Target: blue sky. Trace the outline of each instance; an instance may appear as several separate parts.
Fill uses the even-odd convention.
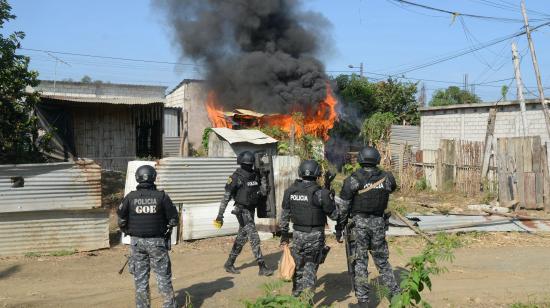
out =
[[[18,18],[1,30],[5,33],[20,29],[28,35],[23,42],[23,48],[124,58],[151,60],[168,63],[153,63],[86,57],[37,51],[20,50],[32,58],[31,66],[40,72],[40,78],[61,80],[68,78],[78,80],[84,75],[110,82],[140,84],[157,84],[172,87],[184,78],[201,78],[200,66],[171,64],[176,62],[194,64],[190,60],[182,58],[171,38],[169,29],[162,14],[147,0],[97,0],[93,1],[73,0],[40,1],[24,0],[12,0],[13,12]],[[367,77],[374,79],[384,78],[384,74],[398,76],[409,67],[425,63],[444,55],[450,55],[476,44],[493,40],[519,31],[523,24],[514,21],[508,22],[463,17],[453,20],[449,15],[400,4],[390,0],[314,0],[304,2],[304,9],[320,12],[331,22],[330,39],[320,57],[330,74],[350,71],[348,64],[357,65],[363,61]],[[509,98],[515,98],[515,82],[506,81],[484,84],[489,81],[513,78],[510,44],[512,40],[507,40],[489,48],[435,65],[406,73],[404,77],[424,80],[429,96],[433,90],[451,85],[462,85],[466,73],[470,84],[476,82],[475,92],[485,100],[497,100],[500,96],[500,85],[511,85]],[[410,0],[410,1],[457,12],[521,20],[518,0]],[[533,34],[544,85],[550,88],[550,27],[546,26]],[[525,36],[515,39],[523,56],[522,71],[524,82],[531,92],[536,93],[536,83]],[[547,0],[527,0],[527,5],[533,26],[550,20],[550,7]],[[63,61],[68,65],[55,60],[54,56]],[[528,92],[527,97],[534,96]]]

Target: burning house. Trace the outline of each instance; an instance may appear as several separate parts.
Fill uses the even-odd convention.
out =
[[[204,82],[200,85],[204,98],[203,103],[212,127],[237,129],[275,126],[289,134],[293,131],[296,136],[310,134],[328,141],[328,133],[337,118],[336,107],[337,101],[333,95],[322,63],[317,57],[325,40],[324,32],[329,22],[320,14],[302,10],[300,1],[277,0],[259,1],[240,0],[218,1],[189,0],[185,1],[168,0],[161,3],[161,8],[167,15],[175,43],[180,49],[183,58],[195,60],[204,67]],[[201,127],[203,115],[200,109],[197,126]],[[190,118],[196,119],[191,113]]]

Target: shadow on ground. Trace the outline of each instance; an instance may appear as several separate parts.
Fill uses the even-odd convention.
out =
[[[213,296],[217,293],[231,288],[234,286],[233,277],[224,277],[218,279],[214,281],[195,284],[187,288],[181,289],[176,292],[176,296],[177,302],[182,306],[186,301],[187,294],[191,295],[191,301],[194,307],[201,307],[203,304],[205,299],[207,299]]]
[[[282,253],[282,251],[277,251],[277,252],[266,255],[264,255],[264,259],[266,263],[266,264],[270,269],[277,270],[278,266],[278,263],[281,257]],[[256,259],[252,261],[248,262],[241,265],[237,267],[238,270],[242,270],[247,268],[250,267],[257,266],[257,264]],[[241,258],[243,254],[244,253],[241,253]],[[237,261],[238,263],[238,258]]]
[[[339,273],[332,273],[326,274],[318,279],[317,285],[317,289],[320,289],[324,285],[323,291],[315,293],[314,300],[317,306],[330,306],[347,300],[351,297],[355,297],[354,293],[351,288],[351,279],[347,271]],[[384,287],[380,275],[374,279],[371,279],[369,283],[370,288],[369,297],[369,307],[378,307],[383,300],[383,296],[388,292],[383,290]],[[405,268],[399,267],[394,269],[394,275],[399,285],[399,283],[403,274],[408,272]],[[357,307],[357,304],[350,304],[349,307]],[[356,299],[351,301],[356,303]]]
[[[9,277],[14,274],[20,271],[21,270],[21,266],[19,265],[14,265],[7,268],[6,269],[0,270],[0,279],[4,279]]]

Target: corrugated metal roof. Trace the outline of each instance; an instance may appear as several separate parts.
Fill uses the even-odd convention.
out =
[[[18,165],[0,165],[0,213],[67,209],[89,209],[101,207],[101,168],[91,160],[71,163],[22,164]],[[24,187],[12,188],[14,179],[21,176],[24,181]]]
[[[103,210],[86,211],[81,210],[77,211],[51,211],[4,213],[0,216],[0,255],[4,256],[13,255],[19,255],[31,252],[44,253],[65,250],[87,251],[105,248],[109,248],[109,222],[108,213]]]
[[[166,100],[164,98],[144,97],[108,97],[86,96],[72,96],[50,95],[41,95],[42,98],[50,99],[68,102],[81,103],[101,103],[110,104],[133,105],[140,105],[155,104],[159,103],[164,104]]]
[[[259,113],[251,110],[245,109],[235,109],[235,112],[239,114],[251,116],[256,117],[263,117],[264,115],[263,113]]]
[[[212,130],[219,136],[226,140],[231,144],[235,143],[244,142],[255,144],[269,144],[278,142],[277,140],[265,134],[258,130],[245,129],[241,130],[235,130],[227,128],[213,128]]]

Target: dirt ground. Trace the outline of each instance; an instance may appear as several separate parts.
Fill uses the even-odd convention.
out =
[[[465,245],[455,251],[456,260],[448,266],[449,271],[433,279],[434,288],[424,296],[435,307],[507,307],[514,302],[533,303],[550,303],[550,237],[513,233],[488,234],[475,233],[461,236]],[[123,262],[128,247],[118,245],[111,249],[60,257],[12,257],[0,259],[0,307],[133,307],[133,279],[126,270],[121,276],[117,273]],[[257,269],[248,245],[236,263],[243,272],[239,275],[230,275],[223,271],[222,266],[232,245],[232,237],[196,241],[175,246],[171,254],[174,274],[173,281],[179,304],[183,304],[187,293],[191,295],[194,307],[243,307],[242,300],[256,298],[262,294],[261,285],[277,279],[257,276]],[[329,238],[328,244],[334,248],[319,271],[315,301],[317,305],[331,305],[335,307],[347,307],[357,301],[351,293],[344,259],[345,253],[342,245]],[[408,259],[419,252],[423,245],[419,238],[390,238],[391,262],[397,273],[403,271]],[[275,267],[280,256],[277,239],[263,241],[262,246],[268,264]],[[154,307],[161,307],[156,285],[152,277],[152,295]],[[388,307],[387,299],[379,299],[373,294],[371,307]],[[372,283],[376,284],[377,270],[371,265]],[[290,292],[290,283],[285,283],[282,292]]]

